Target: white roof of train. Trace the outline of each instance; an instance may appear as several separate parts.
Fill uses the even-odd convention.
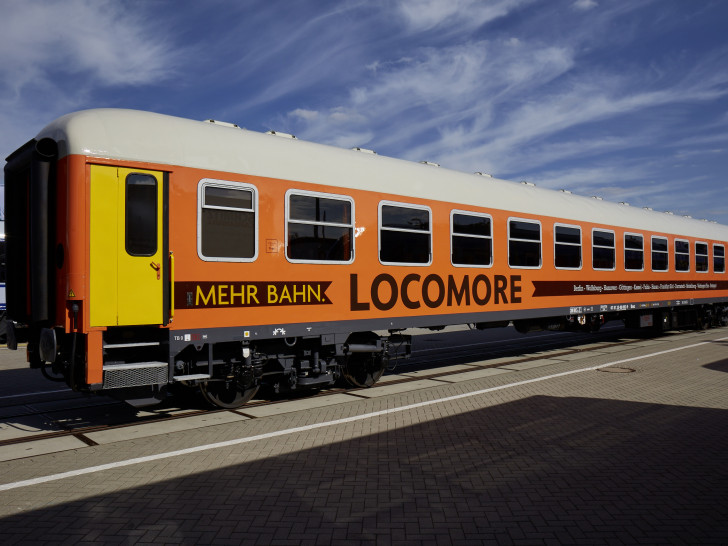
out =
[[[55,120],[41,131],[37,138],[50,137],[58,142],[60,157],[72,154],[174,165],[306,182],[399,195],[451,202],[457,204],[508,210],[516,213],[555,217],[642,230],[728,241],[728,226],[522,184],[366,153],[245,130],[229,124],[203,122],[136,110],[96,109],[72,113]]]

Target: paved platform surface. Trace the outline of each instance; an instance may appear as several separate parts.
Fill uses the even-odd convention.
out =
[[[728,328],[703,332],[666,336],[658,341],[605,351],[597,344],[579,358],[548,355],[530,366],[501,365],[498,373],[478,374],[471,368],[454,367],[451,374],[399,391],[391,380],[364,393],[367,397],[348,395],[322,407],[306,407],[299,399],[275,412],[246,419],[222,420],[188,430],[157,430],[105,439],[103,444],[0,462],[0,532],[4,544],[585,544],[728,544]]]

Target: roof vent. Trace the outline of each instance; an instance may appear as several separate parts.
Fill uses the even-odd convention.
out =
[[[565,189],[560,189],[561,192],[567,194],[572,194],[572,191]]]
[[[596,196],[591,196],[591,198],[598,200],[603,200],[603,198],[599,196],[598,196],[594,195]]]
[[[227,127],[240,129],[240,128],[237,124],[210,119],[204,121],[207,123],[209,123]]]
[[[473,174],[489,178],[493,178],[494,177],[490,174],[481,172],[476,172]]]
[[[692,216],[690,215],[683,215],[684,218],[692,219]]]
[[[670,211],[666,211],[663,213],[670,215],[674,215],[674,212]]]
[[[619,202],[620,205],[626,206],[630,206],[631,205],[627,202],[621,201],[623,202]]]
[[[649,211],[653,211],[654,209],[651,207],[646,207],[648,206],[644,207],[643,206],[643,210]]]
[[[440,164],[438,163],[426,161],[420,161],[421,164],[437,167],[440,167]]]
[[[535,187],[536,185],[537,184],[527,181],[524,180],[520,182],[523,185],[532,186],[530,187]]]
[[[273,135],[277,136],[290,139],[297,139],[296,136],[291,134],[271,130],[264,133],[267,134]]]
[[[377,155],[377,152],[373,150],[363,148],[359,147],[353,147],[352,150],[374,155]]]

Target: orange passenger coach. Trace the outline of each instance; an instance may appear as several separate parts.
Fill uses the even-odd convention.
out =
[[[211,120],[200,122],[139,111],[101,109],[78,112],[57,119],[7,159],[5,174],[9,348],[26,339],[29,364],[81,391],[107,392],[125,399],[161,399],[171,385],[199,386],[207,400],[220,407],[240,407],[263,385],[279,391],[332,385],[340,379],[354,386],[371,386],[382,374],[389,359],[409,354],[410,338],[400,332],[411,327],[438,329],[448,325],[468,324],[479,329],[512,324],[521,332],[537,329],[597,330],[606,320],[623,320],[629,326],[661,329],[722,324],[728,295],[725,255],[728,227],[716,224],[492,178],[378,156],[372,151],[341,149],[305,142],[281,133],[261,134]]]

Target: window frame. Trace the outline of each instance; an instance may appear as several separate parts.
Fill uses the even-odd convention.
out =
[[[433,220],[431,207],[424,205],[418,205],[411,203],[383,200],[378,203],[378,249],[377,256],[380,264],[390,266],[403,266],[426,267],[431,265],[433,261]],[[427,232],[429,240],[429,257],[427,263],[399,262],[382,261],[381,257],[382,249],[382,230],[422,234]],[[389,206],[401,208],[405,208],[423,211],[427,211],[429,219],[428,226],[428,231],[400,228],[382,227],[382,211],[384,206]]]
[[[623,255],[624,263],[623,261],[624,271],[635,272],[645,271],[645,239],[644,234],[640,233],[630,232],[624,232],[622,240],[623,240]],[[638,252],[638,250],[633,248],[627,248],[626,239],[629,236],[640,237],[642,241],[641,249],[642,257],[642,267],[639,269],[631,268],[627,268],[627,252],[630,251],[634,252]]]
[[[710,272],[710,247],[708,243],[703,241],[695,241],[693,246],[695,262],[695,269],[696,273],[706,274]],[[704,270],[698,269],[698,256],[705,256],[706,260],[706,266]],[[699,244],[705,245],[706,249],[706,254],[698,254],[697,248]]]
[[[676,238],[673,242],[673,254],[675,266],[675,273],[690,273],[691,271],[692,257],[690,241],[689,240]],[[687,269],[678,269],[678,260],[677,258],[678,254],[682,256],[688,256],[688,265]],[[687,244],[687,252],[677,252],[677,243],[683,243]]]
[[[494,225],[492,215],[483,213],[453,209],[450,215],[450,255],[451,265],[454,267],[481,268],[492,268],[494,264]],[[490,264],[465,264],[455,263],[453,259],[454,249],[454,237],[463,237],[477,239],[487,239],[491,241],[490,258]],[[489,219],[490,223],[490,236],[467,234],[454,233],[454,215],[459,215],[470,216]]]
[[[259,220],[258,191],[257,187],[249,183],[225,180],[207,178],[203,178],[198,182],[197,197],[197,254],[200,259],[207,262],[224,262],[247,263],[253,262],[257,260],[260,248],[259,241]],[[252,212],[254,216],[254,252],[252,257],[245,258],[237,257],[225,257],[207,256],[203,254],[202,247],[202,212],[203,208],[219,210],[227,210],[247,212]],[[252,209],[246,209],[230,207],[224,207],[204,204],[205,188],[210,186],[226,189],[243,190],[252,192]]]
[[[726,272],[725,261],[725,245],[718,243],[713,243],[712,247],[713,251],[713,272],[719,274],[723,274]],[[718,258],[723,259],[723,265],[722,270],[717,270],[715,266]],[[717,256],[715,251],[717,247],[722,249],[722,256]]]
[[[558,270],[566,270],[573,271],[582,270],[584,265],[583,246],[583,231],[581,226],[561,223],[553,223],[553,234],[554,252],[553,256],[554,260],[554,268]],[[556,251],[557,245],[578,246],[579,250],[580,263],[579,267],[561,267],[556,265]],[[556,231],[558,227],[562,227],[576,229],[579,231],[579,244],[573,243],[557,242]]]
[[[293,263],[344,265],[353,263],[355,259],[355,202],[353,197],[343,194],[335,194],[324,192],[318,192],[291,188],[285,192],[285,211],[284,254],[287,261]],[[347,260],[317,260],[293,258],[289,257],[288,253],[289,245],[289,224],[291,221],[298,224],[340,227],[348,227],[351,231],[351,257]],[[296,195],[349,202],[351,207],[351,217],[350,224],[343,224],[336,222],[308,221],[304,220],[291,220],[290,215],[290,196]]]
[[[651,271],[661,273],[670,272],[670,246],[668,237],[656,235],[652,235],[650,238],[650,247],[651,253],[650,257],[651,263]],[[654,263],[654,259],[653,255],[655,252],[662,253],[666,254],[666,269],[655,269]],[[665,241],[666,251],[655,251],[653,246],[656,239],[660,239]]]
[[[604,228],[592,228],[591,233],[592,261],[591,259],[592,270],[597,271],[616,271],[617,265],[616,254],[617,242],[615,230]],[[613,250],[613,267],[609,268],[594,267],[594,248],[607,248]],[[594,240],[594,233],[598,231],[611,234],[613,239],[613,246],[609,247],[601,245],[595,245]]]
[[[542,221],[517,217],[509,217],[507,221],[507,237],[508,259],[508,267],[511,269],[526,269],[535,270],[543,268],[543,230]],[[511,238],[511,223],[512,221],[536,224],[539,226],[539,238],[538,242],[539,246],[539,266],[531,266],[511,265],[511,252],[510,245],[511,241],[533,243],[537,241],[529,239],[517,239]]]

